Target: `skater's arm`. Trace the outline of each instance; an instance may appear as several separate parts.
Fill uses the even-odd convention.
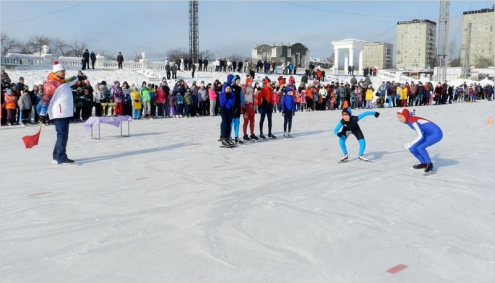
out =
[[[408,149],[418,142],[423,138],[423,134],[419,125],[418,122],[415,122],[412,124],[418,135],[416,139],[411,142],[404,145],[404,148]]]
[[[242,109],[245,109],[245,105],[244,96],[243,90],[241,90],[240,98],[241,102]]]
[[[334,134],[337,135],[339,131],[342,127],[342,123],[340,121],[336,126],[334,130]]]
[[[365,117],[368,116],[375,115],[376,112],[374,111],[368,111],[363,113],[362,113],[357,116],[358,118],[358,120],[360,120]]]

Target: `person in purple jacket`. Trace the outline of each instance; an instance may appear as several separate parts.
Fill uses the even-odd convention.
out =
[[[222,120],[221,125],[221,134],[220,139],[223,147],[234,147],[235,145],[230,139],[232,119],[233,119],[233,108],[235,101],[234,95],[231,92],[231,85],[224,85],[221,93],[219,98],[220,106],[220,112]]]
[[[287,87],[283,96],[282,95],[281,106],[281,110],[282,114],[284,117],[284,137],[287,138],[291,138],[292,136],[290,132],[291,132],[292,124],[292,118],[295,114],[295,105],[293,93],[293,89],[289,87]]]

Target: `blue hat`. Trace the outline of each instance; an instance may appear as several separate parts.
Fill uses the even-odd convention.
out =
[[[12,89],[8,88],[10,89],[6,89],[6,91],[8,94],[12,94]]]
[[[352,111],[351,107],[349,107],[347,108],[342,110],[342,114],[343,113],[345,112],[349,114],[349,116],[352,116]]]

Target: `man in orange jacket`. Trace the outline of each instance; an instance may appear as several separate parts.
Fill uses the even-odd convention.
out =
[[[273,111],[272,96],[272,90],[270,81],[267,77],[264,82],[264,86],[261,90],[258,96],[258,103],[259,105],[258,110],[261,115],[259,126],[260,126],[260,138],[266,139],[263,133],[263,125],[266,115],[268,120],[268,137],[275,139],[277,137],[272,134],[272,115]]]

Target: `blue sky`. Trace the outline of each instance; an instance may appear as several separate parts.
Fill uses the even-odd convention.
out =
[[[397,21],[426,18],[437,22],[439,5],[438,1],[405,1],[399,2],[347,1],[343,2],[273,1],[254,2],[250,1],[199,1],[200,49],[209,49],[217,56],[227,57],[234,54],[250,56],[251,50],[258,43],[291,43],[300,42],[309,47],[311,56],[325,58],[329,57],[332,51],[331,41],[350,37],[370,41],[383,41],[395,44]],[[2,32],[20,39],[26,39],[34,35],[43,35],[62,38],[68,41],[77,40],[85,41],[91,50],[104,50],[114,53],[122,51],[124,55],[145,51],[150,59],[162,60],[169,49],[181,47],[188,48],[189,23],[188,12],[189,6],[188,1],[114,2],[104,2],[100,1],[88,2],[68,10],[35,19],[13,24],[10,23],[46,14],[73,6],[84,1],[1,1],[1,16]],[[451,1],[450,39],[455,38],[460,42],[461,33],[462,12],[493,6],[493,1]]]

